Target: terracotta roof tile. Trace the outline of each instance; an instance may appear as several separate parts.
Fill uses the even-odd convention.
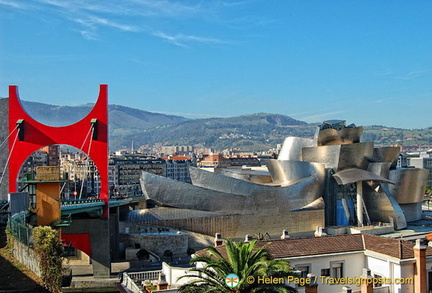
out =
[[[366,233],[365,237],[366,248],[369,250],[387,255],[393,257],[401,259],[406,259],[414,257],[414,253],[413,248],[415,245],[415,243],[411,241],[406,241],[406,240],[390,238],[372,235],[367,235]],[[426,253],[427,256],[432,256],[432,247],[427,246]]]
[[[409,241],[378,236],[366,234],[353,234],[351,235],[325,236],[325,237],[276,240],[259,241],[257,247],[265,246],[266,248],[274,258],[287,258],[338,253],[370,250],[379,253],[401,259],[414,258],[413,248],[415,243]],[[427,246],[426,256],[432,256],[432,247]],[[225,256],[225,247],[221,246],[217,248]]]
[[[364,250],[362,238],[360,234],[355,235],[349,235],[331,236],[312,238],[291,239],[285,240],[268,241],[267,250],[276,258],[296,257],[301,256],[315,255],[336,253],[345,252],[361,251]]]

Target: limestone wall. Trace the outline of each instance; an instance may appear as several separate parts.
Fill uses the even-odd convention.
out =
[[[164,227],[162,228],[155,226],[151,227],[141,222],[120,222],[119,225],[121,234],[119,240],[126,244],[126,260],[137,259],[135,254],[140,249],[135,249],[135,244],[139,244],[142,247],[154,252],[152,247],[162,247],[158,249],[162,254],[158,253],[159,256],[162,256],[164,251],[168,249],[172,251],[178,251],[179,255],[183,256],[186,255],[188,249],[191,248],[197,251],[213,245],[214,235],[211,236],[184,230],[180,231],[176,229],[172,229]],[[159,240],[165,241],[165,239],[171,235],[175,238],[178,235],[187,235],[187,242],[182,238],[180,242],[174,241],[169,241],[165,248],[160,244]]]
[[[313,210],[309,211],[302,211],[283,214],[253,215],[233,215],[217,217],[178,219],[162,220],[142,222],[143,224],[170,227],[194,232],[212,236],[216,233],[221,233],[223,238],[244,238],[245,234],[255,235],[268,233],[272,236],[280,236],[283,230],[288,230],[290,234],[306,234],[315,231],[317,226],[324,226],[324,210]]]
[[[188,240],[189,236],[185,233],[175,234],[169,233],[171,234],[154,234],[148,235],[132,234],[128,234],[129,242],[135,246],[135,244],[139,244],[140,248],[144,248],[156,254],[161,258],[166,250],[170,250],[174,256],[183,256],[187,254],[188,244]]]

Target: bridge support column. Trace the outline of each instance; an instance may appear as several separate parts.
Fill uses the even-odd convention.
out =
[[[68,238],[72,241],[71,246],[80,249],[80,247],[74,246],[74,234],[76,234],[77,238],[84,233],[88,233],[90,240],[90,251],[84,251],[91,257],[93,268],[93,276],[96,278],[106,278],[110,277],[111,271],[110,242],[110,223],[108,219],[94,218],[90,218],[86,219],[73,219],[71,226],[62,228],[62,234],[67,234]]]

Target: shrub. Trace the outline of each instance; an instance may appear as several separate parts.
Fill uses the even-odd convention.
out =
[[[48,226],[41,226],[33,228],[33,239],[35,251],[40,258],[40,262],[41,278],[44,285],[49,291],[56,293],[61,292],[62,274],[62,264],[64,248],[57,231]]]

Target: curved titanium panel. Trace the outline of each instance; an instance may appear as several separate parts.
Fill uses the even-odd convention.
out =
[[[330,146],[308,147],[303,148],[302,155],[304,161],[322,163],[326,164],[326,168],[331,168],[337,171],[352,168],[367,169],[368,163],[373,153],[373,142],[366,142],[364,143],[360,143]]]
[[[195,210],[174,208],[160,207],[155,208],[141,209],[136,210],[132,210],[127,213],[127,222],[139,222],[160,220],[181,219],[199,218],[206,217],[212,217],[223,216],[224,214],[203,211]]]
[[[339,131],[339,133],[344,143],[360,143],[363,132],[363,127],[345,127]]]
[[[385,178],[389,178],[389,174],[391,163],[387,162],[378,162],[374,163],[369,163],[368,169],[367,170],[377,175]]]
[[[346,169],[338,172],[333,175],[336,181],[339,185],[344,185],[357,182],[360,181],[377,181],[387,183],[394,183],[386,178],[379,176],[372,172],[366,170],[360,169],[356,169],[352,168],[354,169]]]
[[[261,189],[253,193],[252,196],[254,200],[251,209],[254,209],[253,214],[274,214],[291,212],[299,209],[321,197],[323,190],[324,183],[318,175],[314,175],[306,178],[294,184],[283,187],[261,186]]]
[[[342,140],[338,131],[334,129],[329,128],[320,131],[318,137],[318,146],[333,145],[338,145],[342,144]]]
[[[351,168],[367,169],[371,156],[372,158],[374,143],[372,142],[365,142],[363,143],[347,144],[341,146],[341,151],[339,161],[338,170],[341,170]]]
[[[193,167],[189,167],[189,171],[192,184],[195,186],[204,188],[224,193],[241,195],[248,196],[258,189],[260,185],[247,181],[207,171],[199,168]]]
[[[294,211],[314,210],[323,209],[325,208],[325,205],[323,197],[321,197],[311,203],[300,208],[300,209]]]
[[[250,195],[253,201],[250,207],[252,213],[265,213],[286,212],[300,208],[310,203],[318,198],[322,195],[324,183],[324,166],[317,165],[317,170],[321,170],[299,180],[292,184],[282,185],[261,185],[211,173],[197,168],[190,168],[191,179],[194,185],[200,186],[209,189],[227,193],[233,193],[246,195]]]
[[[423,201],[428,176],[429,172],[427,169],[413,168],[402,169],[390,170],[390,174],[389,179],[396,183],[394,186],[389,186],[389,191],[399,204],[404,204],[417,203]]]
[[[325,172],[325,168],[324,164],[299,161],[277,160],[267,160],[266,164],[275,184],[279,184],[284,185],[291,184],[297,181],[313,175],[318,174],[324,181]]]
[[[279,161],[280,160],[287,160],[302,161],[302,148],[307,147],[315,147],[317,146],[317,142],[315,139],[295,137],[287,137],[284,141],[280,152],[278,156]]]
[[[420,203],[402,204],[400,204],[400,206],[404,214],[407,221],[408,222],[420,220],[423,218],[422,203],[423,202],[418,202]]]
[[[400,147],[382,147],[380,148],[374,148],[373,152],[372,161],[373,162],[387,162],[391,163],[391,169],[395,169],[397,164],[398,159],[400,154]]]
[[[142,173],[141,182],[143,192],[146,198],[154,201],[161,205],[171,206],[181,208],[192,209],[231,214],[270,214],[284,213],[299,209],[321,197],[325,180],[317,174],[302,179],[294,184],[283,187],[279,186],[260,185],[245,181],[205,171],[195,168],[190,168],[191,179],[197,186],[180,182],[145,172]]]
[[[269,184],[273,182],[271,177],[269,173],[268,172],[249,170],[228,169],[220,168],[215,168],[214,173],[242,180],[251,182],[257,184]]]
[[[369,216],[372,222],[388,222],[389,218],[393,219],[395,229],[401,229],[406,228],[407,222],[404,214],[400,206],[395,200],[389,193],[388,189],[386,188],[386,184],[381,184],[381,188],[377,192],[367,184],[363,183],[363,199],[365,203]]]
[[[150,199],[156,202],[161,206],[165,205],[185,209],[194,209],[204,211],[230,213],[235,214],[243,212],[243,208],[246,201],[246,197],[241,195],[229,194],[203,188],[146,172],[143,171],[140,179],[142,190],[146,199]]]
[[[341,145],[336,145],[334,146],[330,146],[308,147],[304,147],[302,150],[302,155],[303,161],[319,163],[325,164],[325,167],[328,168],[337,169],[338,164],[340,155]]]

